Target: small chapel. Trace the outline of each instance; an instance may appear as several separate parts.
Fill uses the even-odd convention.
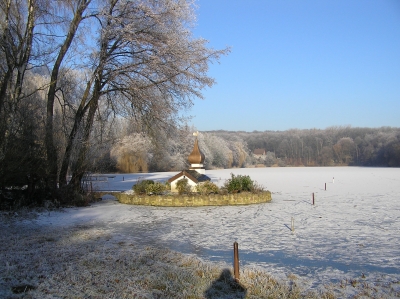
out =
[[[198,140],[198,131],[192,135],[196,136],[193,149],[191,153],[188,157],[188,160],[191,166],[188,170],[184,170],[172,177],[168,181],[171,186],[171,192],[178,192],[176,187],[176,183],[180,180],[186,178],[193,191],[196,185],[212,180],[205,174],[205,170],[204,165],[205,155],[201,151],[199,147]]]

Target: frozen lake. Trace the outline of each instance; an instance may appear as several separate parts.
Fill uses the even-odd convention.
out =
[[[106,200],[87,208],[68,209],[66,213],[53,213],[49,216],[45,215],[36,220],[38,225],[72,225],[84,222],[96,223],[113,232],[114,238],[165,247],[188,254],[194,254],[206,260],[220,261],[232,264],[233,241],[239,242],[240,265],[260,267],[277,277],[284,277],[292,273],[302,279],[310,286],[339,282],[346,279],[359,279],[368,283],[392,283],[400,281],[400,168],[329,167],[319,168],[289,168],[267,168],[212,170],[205,173],[221,186],[231,173],[248,175],[272,192],[272,203],[245,206],[181,208],[166,208],[122,205],[113,200]],[[93,183],[95,188],[111,190],[129,190],[139,177],[165,181],[177,172],[144,174],[118,175],[105,181]],[[292,218],[294,222],[294,232],[290,231]],[[313,192],[315,197],[315,205],[311,205]]]

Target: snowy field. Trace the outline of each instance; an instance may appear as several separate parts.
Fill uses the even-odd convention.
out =
[[[231,173],[248,175],[272,192],[272,202],[247,206],[168,208],[123,205],[108,196],[104,200],[89,207],[65,209],[61,212],[45,213],[34,219],[26,220],[26,225],[64,228],[87,224],[107,227],[115,240],[171,249],[186,254],[195,255],[206,261],[219,261],[231,265],[233,241],[239,242],[240,266],[260,268],[280,279],[293,274],[308,288],[317,289],[323,286],[349,284],[355,281],[369,285],[389,287],[398,291],[400,287],[400,168],[327,167],[323,168],[289,168],[267,168],[212,170],[205,173],[221,186]],[[139,177],[164,182],[176,172],[163,173],[111,175],[105,180],[91,183],[96,190],[129,190]],[[311,204],[314,192],[315,205]],[[294,220],[294,232],[290,229]]]

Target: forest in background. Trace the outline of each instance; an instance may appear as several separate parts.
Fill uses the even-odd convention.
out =
[[[379,128],[355,128],[347,127],[331,127],[324,129],[297,130],[253,132],[233,131],[216,131],[200,132],[198,137],[200,149],[205,155],[205,168],[210,169],[244,167],[324,166],[369,166],[400,167],[400,128],[383,127]],[[193,148],[194,138],[191,133],[196,129],[188,126],[176,130],[168,136],[159,134],[155,139],[140,133],[129,132],[129,125],[122,131],[124,136],[115,137],[115,143],[108,145],[109,150],[101,155],[96,151],[92,152],[91,171],[96,172],[127,172],[170,171],[186,169],[189,165],[187,158]],[[255,149],[264,149],[266,153],[260,157],[253,154]]]
[[[213,134],[224,139],[228,139],[234,136],[243,140],[247,145],[251,153],[256,149],[264,149],[266,153],[265,157],[257,158],[253,158],[250,162],[270,166],[379,166],[400,167],[400,128],[387,127],[375,128],[362,128],[347,126],[337,126],[324,129],[311,129],[303,130],[293,129],[285,131],[243,132],[217,131],[213,131]]]

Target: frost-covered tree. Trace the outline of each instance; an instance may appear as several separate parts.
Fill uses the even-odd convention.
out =
[[[233,155],[233,151],[231,150],[228,142],[224,139],[213,134],[209,133],[200,133],[199,138],[199,145],[201,149],[205,155],[205,165],[206,169],[215,168],[231,168],[233,165],[234,159],[238,160],[237,153],[240,152],[240,148],[235,148],[235,156]],[[231,148],[235,147],[235,145],[231,145]],[[240,157],[240,153],[238,154]]]
[[[134,119],[136,126],[135,132],[145,132],[155,140],[160,131],[167,134],[183,123],[182,113],[191,107],[195,99],[202,98],[202,89],[213,85],[215,80],[207,75],[209,64],[225,54],[228,50],[215,50],[208,47],[206,40],[194,37],[192,32],[195,24],[195,3],[189,0],[147,0],[139,1],[117,0],[68,0],[64,1],[30,0],[25,1],[7,0],[0,3],[0,30],[0,109],[1,121],[16,118],[4,111],[13,94],[18,98],[27,97],[26,90],[21,89],[28,66],[44,66],[47,71],[45,84],[37,88],[46,91],[45,107],[41,112],[41,122],[45,129],[37,141],[41,146],[45,146],[46,180],[52,198],[63,197],[59,191],[77,190],[84,173],[90,165],[87,160],[99,161],[103,154],[96,155],[94,151],[100,141],[109,141],[114,138],[104,133],[110,128],[109,123],[119,117]],[[182,160],[179,154],[165,155],[162,168],[180,167]],[[4,155],[5,144],[1,137],[0,160]],[[7,126],[1,125],[0,132],[5,137]],[[104,154],[108,147],[97,147]],[[162,151],[159,147],[153,152],[157,155]],[[172,148],[180,146],[171,142]],[[69,174],[73,176],[67,180]]]
[[[231,167],[245,167],[247,161],[249,157],[249,150],[246,142],[241,138],[235,135],[233,136],[225,137],[224,140],[226,141],[227,145],[231,152],[231,160],[228,166]]]
[[[111,150],[111,158],[116,161],[116,166],[119,171],[127,173],[138,172],[147,172],[149,168],[149,163],[152,158],[153,147],[150,138],[142,134],[136,133],[125,137],[114,146]]]
[[[168,132],[161,130],[154,136],[152,138],[154,145],[153,157],[149,168],[153,171],[166,171],[187,169],[188,165],[188,157],[193,147],[193,139],[192,132],[195,131],[193,128],[189,129],[186,125],[180,128],[170,128]]]
[[[276,158],[274,153],[269,151],[266,154],[266,156],[264,160],[264,164],[267,166],[271,166],[275,164],[276,162]]]
[[[206,46],[206,40],[194,39],[189,27],[194,18],[193,9],[190,2],[169,0],[137,2],[110,0],[105,5],[98,15],[100,29],[98,38],[99,48],[93,57],[94,63],[93,73],[88,82],[88,97],[82,98],[83,110],[87,113],[83,133],[83,140],[76,165],[72,173],[72,183],[76,185],[83,176],[82,164],[85,159],[89,144],[88,142],[95,114],[101,101],[107,101],[112,105],[117,113],[131,116],[143,124],[144,128],[154,130],[155,126],[163,129],[177,125],[179,111],[190,107],[194,98],[202,96],[200,90],[204,87],[213,85],[214,80],[207,76],[208,65],[210,61],[219,57],[224,51],[209,50]]]

